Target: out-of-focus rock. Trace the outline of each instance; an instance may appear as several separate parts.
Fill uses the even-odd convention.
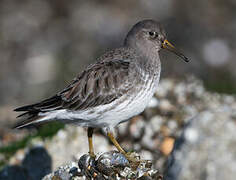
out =
[[[170,153],[173,149],[175,140],[174,139],[170,137],[166,137],[161,145],[161,151],[165,156],[166,154],[166,156],[170,154]]]
[[[61,165],[65,163],[70,159],[70,160],[77,159],[82,155],[80,154],[86,153],[88,152],[87,133],[84,129],[80,127],[70,126],[66,126],[66,128],[59,131],[58,134],[51,139],[46,140],[46,142],[43,142],[44,145],[48,151],[51,156],[53,164],[53,169],[54,169]],[[108,151],[114,148],[103,136],[94,134],[93,139],[95,149],[95,153],[100,153]],[[41,142],[36,142],[38,143],[36,144],[41,143]]]
[[[0,172],[0,179],[3,180],[24,180],[29,179],[29,177],[26,170],[23,167],[19,166],[8,166],[6,167],[2,170]]]
[[[219,39],[215,39],[206,43],[203,47],[203,55],[205,60],[208,64],[212,66],[217,67],[221,66],[229,62],[230,59],[229,59],[231,55],[230,54],[230,49],[228,45],[224,40]]]
[[[188,125],[185,127],[181,137],[176,140],[175,148],[172,154],[167,162],[169,165],[167,172],[167,180],[174,180],[203,179],[209,179],[220,180],[225,179],[230,180],[234,180],[236,176],[236,156],[235,158],[236,150],[235,146],[236,144],[236,126],[235,121],[232,117],[232,107],[225,104],[221,105],[216,109],[207,110],[200,113],[190,121]]]
[[[51,167],[52,165],[51,158],[47,152],[43,147],[34,147],[27,152],[26,151],[25,156],[21,164],[17,162],[18,165],[11,165],[7,166],[0,171],[0,179],[3,180],[24,180],[28,179],[33,180],[37,180],[41,179],[46,175],[51,172]]]
[[[22,165],[26,170],[28,173],[29,178],[33,180],[41,179],[42,177],[51,172],[52,165],[51,158],[48,153],[44,148],[40,147],[36,147],[36,148],[31,149],[26,155],[22,163]]]

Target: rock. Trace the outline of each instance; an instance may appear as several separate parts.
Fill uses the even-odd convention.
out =
[[[29,176],[31,180],[36,180],[41,179],[47,174],[51,172],[52,164],[51,158],[46,150],[42,147],[37,147],[30,149],[30,151],[26,154],[25,158],[22,163],[22,167],[24,167],[28,173]]]
[[[116,151],[112,151],[104,153],[97,159],[97,163],[96,165],[98,170],[104,174],[108,176],[115,172],[119,172],[125,168],[125,167],[129,165],[129,163],[127,159],[126,159],[124,155]]]
[[[28,173],[27,172],[23,167],[19,166],[9,166],[5,167],[1,172],[0,170],[0,180],[24,180],[29,179]]]
[[[44,177],[43,180],[68,180],[72,178],[75,179],[87,179],[104,180],[115,179],[113,180],[125,179],[129,180],[138,179],[146,179],[155,180],[159,178],[161,180],[162,176],[159,171],[151,168],[152,164],[150,161],[141,161],[136,168],[131,167],[130,164],[124,155],[116,151],[110,151],[104,153],[95,159],[87,154],[85,154],[79,158],[78,166],[75,165],[75,163],[68,165],[62,166],[52,173]]]
[[[219,106],[219,108],[214,110],[210,110],[201,112],[198,116],[194,117],[186,127],[183,132],[181,137],[177,139],[175,144],[175,148],[171,156],[168,161],[169,166],[167,171],[166,180],[175,180],[182,179],[180,180],[195,179],[209,179],[220,180],[225,179],[230,180],[234,180],[236,176],[236,138],[236,127],[235,120],[230,116],[232,111],[235,107],[225,107],[224,114],[223,116],[222,113],[223,106]]]
[[[52,164],[53,169],[55,169],[69,160],[78,159],[83,154],[88,152],[88,146],[87,133],[83,128],[69,125],[70,126],[66,126],[66,128],[59,131],[58,134],[51,139],[46,140],[46,142],[44,142],[44,145],[47,149],[52,158],[53,166]],[[93,141],[95,149],[95,153],[98,153],[105,152],[111,149],[112,147],[104,137],[100,135],[94,134],[93,139]]]
[[[0,180],[13,180],[11,179],[23,180],[27,179],[34,180],[42,179],[44,176],[51,172],[51,167],[52,165],[51,158],[45,149],[46,148],[40,147],[35,147],[31,149],[26,153],[21,165],[14,165],[5,167],[1,172],[0,170]]]
[[[163,143],[161,145],[161,151],[165,156],[169,155],[173,148],[174,144],[174,139],[170,137],[165,137]]]
[[[143,118],[141,116],[137,116],[137,117],[132,119],[129,127],[129,131],[130,135],[133,139],[138,141],[139,140],[141,139],[144,134],[145,123]]]

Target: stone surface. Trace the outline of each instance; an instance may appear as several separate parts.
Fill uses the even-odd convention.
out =
[[[167,175],[167,180],[187,180],[191,177],[193,179],[221,180],[224,179],[230,180],[234,180],[236,176],[236,147],[235,149],[236,141],[236,127],[235,121],[232,117],[232,111],[225,112],[223,109],[225,108],[229,110],[232,108],[225,105],[220,105],[218,109],[205,111],[201,112],[198,116],[194,117],[184,129],[181,137],[176,140],[176,146],[167,163],[170,164],[168,168]],[[224,115],[222,115],[222,111],[224,111]]]
[[[17,166],[8,166],[4,168],[0,173],[0,179],[3,180],[24,180],[29,178],[29,177],[26,171],[23,167]]]
[[[51,168],[52,162],[51,158],[48,153],[44,148],[40,147],[35,147],[37,148],[32,148],[26,155],[22,163],[22,165],[28,173],[29,179],[34,180],[41,179],[46,174],[50,173],[52,169]]]
[[[21,165],[9,165],[4,168],[0,171],[0,180],[24,180],[28,179],[33,180],[37,180],[41,179],[46,175],[51,172],[51,164],[52,166],[51,158],[45,148],[41,147],[34,147],[25,153],[25,157],[23,158],[22,163]]]
[[[74,163],[68,165],[62,166],[52,173],[44,177],[43,180],[52,180],[56,179],[58,180],[81,179],[109,180],[111,179],[114,180],[148,179],[153,180],[163,180],[162,176],[159,171],[151,168],[152,164],[150,161],[144,161],[140,162],[137,166],[133,167],[124,156],[116,151],[110,151],[102,154],[95,159],[86,154],[80,157],[78,164]]]

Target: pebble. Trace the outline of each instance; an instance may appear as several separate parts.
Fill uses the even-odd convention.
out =
[[[133,138],[137,140],[141,138],[143,136],[145,127],[145,123],[142,117],[138,116],[137,118],[133,119],[134,121],[130,124],[129,131],[130,129],[130,134]]]
[[[174,109],[174,107],[168,100],[164,99],[160,101],[160,105],[159,106],[162,111],[168,111],[166,112],[170,111],[173,111]]]
[[[147,107],[148,108],[153,108],[158,106],[159,105],[159,101],[157,100],[158,99],[153,97],[150,101]]]
[[[199,137],[199,135],[196,129],[190,128],[188,128],[185,132],[184,134],[185,138],[186,139],[191,143],[193,144],[196,143]]]
[[[160,147],[162,153],[166,156],[168,156],[171,152],[173,149],[175,140],[173,138],[169,137],[165,137],[164,140],[161,145],[161,149]]]
[[[115,172],[120,172],[124,168],[129,165],[129,163],[127,159],[126,159],[124,155],[116,151],[109,151],[111,152],[106,152],[99,156],[99,157],[96,162],[97,162],[96,167],[97,165],[98,170],[102,173],[108,176],[109,175]]]
[[[165,120],[163,119],[165,118],[158,115],[155,116],[150,119],[149,125],[148,123],[146,126],[147,127],[146,130],[147,131],[152,133],[159,132],[161,128],[161,126]],[[152,131],[154,132],[151,132]]]

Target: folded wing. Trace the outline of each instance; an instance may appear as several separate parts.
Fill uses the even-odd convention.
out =
[[[48,112],[63,109],[78,111],[87,109],[101,105],[109,104],[110,103],[124,94],[131,88],[131,83],[129,79],[129,61],[117,60],[110,61],[106,61],[98,62],[90,66],[73,80],[65,89],[53,96],[38,103],[30,105],[25,106],[15,109],[15,111],[23,111],[25,112],[18,116],[23,119],[14,127],[18,128],[23,127],[30,124],[36,123],[43,116],[39,116],[40,112]]]

